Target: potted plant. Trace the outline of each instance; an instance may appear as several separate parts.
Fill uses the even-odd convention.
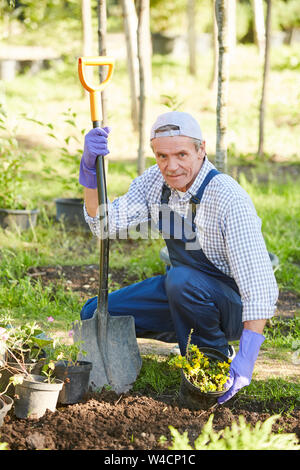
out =
[[[169,362],[170,365],[181,369],[181,382],[179,394],[179,399],[181,403],[191,409],[208,409],[217,402],[217,398],[226,392],[226,385],[229,375],[230,360],[227,356],[212,348],[205,347],[199,348],[195,345],[190,343],[191,338],[190,334],[186,350],[186,356],[179,355],[173,358]]]
[[[0,137],[0,226],[4,228],[24,230],[36,225],[39,210],[33,206],[33,202],[28,196],[29,192],[25,178],[26,172],[24,168],[24,163],[26,160],[26,156],[23,150],[21,151],[19,147],[18,142],[12,135],[10,135],[5,122],[6,114],[0,104],[0,126],[2,130]]]
[[[50,366],[49,370],[50,372],[45,375],[38,375],[27,373],[21,374],[17,374],[11,377],[11,382],[15,387],[14,409],[15,415],[19,418],[39,418],[43,416],[48,408],[52,412],[56,411],[56,407],[59,393],[63,386],[63,381],[60,380],[52,376]]]
[[[8,395],[13,396],[15,391],[12,383],[8,389],[10,382],[10,378],[15,374],[20,372],[26,374],[28,373],[39,374],[43,365],[42,360],[45,355],[44,349],[47,345],[51,344],[53,340],[45,335],[43,331],[35,321],[25,323],[17,326],[13,326],[13,322],[11,318],[3,316],[0,320],[0,374],[0,391],[7,390]]]
[[[1,340],[0,344],[1,364],[1,377],[0,390],[2,390],[1,396],[5,399],[5,394],[9,391],[14,394],[14,409],[15,415],[19,418],[38,418],[44,415],[47,409],[55,412],[59,392],[62,388],[63,382],[52,375],[54,367],[51,361],[46,358],[43,349],[54,341],[50,338],[47,338],[35,322],[28,322],[22,325],[14,327],[6,321],[2,321],[5,327],[1,326]],[[6,400],[8,406],[12,403]]]
[[[64,382],[63,388],[59,394],[58,402],[62,404],[72,404],[80,402],[84,396],[88,391],[90,374],[92,367],[92,363],[87,361],[79,360],[79,356],[81,357],[85,355],[85,351],[82,348],[82,341],[73,342],[73,344],[66,344],[59,341],[54,346],[52,352],[48,352],[48,356],[54,363],[53,375]],[[71,329],[69,336],[73,333]]]

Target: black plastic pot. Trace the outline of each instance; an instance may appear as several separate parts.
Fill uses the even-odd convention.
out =
[[[83,209],[83,199],[77,198],[61,198],[55,199],[56,207],[56,220],[64,222],[67,228],[73,228],[77,226],[81,226],[84,230],[89,231],[89,227],[84,218]]]
[[[80,402],[85,394],[87,393],[89,386],[89,380],[90,374],[92,367],[92,363],[85,361],[78,361],[75,366],[71,364],[67,361],[59,361],[55,366],[54,375],[65,383],[60,393],[58,398],[58,402],[62,404],[72,404]]]
[[[0,208],[0,226],[3,228],[15,229],[16,227],[22,230],[26,230],[32,227],[36,226],[37,218],[39,211],[38,209],[32,210],[12,210],[8,209]]]
[[[171,53],[173,52],[176,38],[176,36],[172,36],[157,32],[159,33],[152,33],[151,38],[152,36],[152,41],[153,53],[156,54],[166,55]]]
[[[178,397],[180,404],[192,410],[206,410],[213,406],[217,402],[217,398],[225,394],[226,389],[222,391],[208,392],[201,392],[199,388],[195,386],[189,381],[181,369],[181,383]],[[199,348],[199,351],[206,355],[210,359],[224,362],[224,361],[228,362],[228,357],[222,353],[212,348],[202,347],[204,348]]]
[[[0,426],[2,426],[4,419],[7,414],[10,410],[13,404],[13,399],[7,395],[6,396],[5,394],[0,396]]]

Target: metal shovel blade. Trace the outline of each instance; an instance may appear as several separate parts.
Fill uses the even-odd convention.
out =
[[[89,383],[91,390],[96,391],[107,385],[118,394],[129,391],[136,379],[141,369],[142,361],[136,339],[134,319],[132,316],[123,316],[113,317],[108,314],[107,318],[106,333],[106,344],[99,344],[98,323],[97,309],[91,319],[84,320],[74,325],[74,340],[83,342],[82,348],[86,353],[81,359],[93,362]],[[104,352],[101,346],[105,347]]]

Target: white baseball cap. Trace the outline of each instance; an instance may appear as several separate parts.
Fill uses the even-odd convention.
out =
[[[188,113],[176,111],[172,111],[159,115],[157,119],[153,125],[151,129],[150,140],[160,137],[169,136],[175,136],[180,135],[202,140],[202,132],[200,127],[197,121]],[[165,130],[159,131],[160,128],[168,125],[176,127],[175,129]]]

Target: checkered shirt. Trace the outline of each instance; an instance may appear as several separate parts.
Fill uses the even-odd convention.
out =
[[[234,279],[240,291],[243,308],[243,321],[271,318],[274,314],[278,297],[278,289],[271,263],[261,231],[261,221],[248,194],[233,178],[226,174],[218,174],[210,182],[205,190],[195,216],[196,232],[201,247],[206,257],[221,271]],[[157,225],[159,217],[159,210],[164,179],[157,165],[148,168],[144,173],[133,180],[127,193],[112,202],[108,201],[109,225],[110,237],[115,238],[116,234],[151,219]],[[188,213],[190,197],[196,194],[205,177],[214,166],[206,157],[202,166],[193,184],[183,195],[171,188],[171,193],[168,204],[171,209],[186,217]],[[85,219],[94,235],[100,237],[100,225],[98,216],[93,218],[88,215],[84,205]]]

